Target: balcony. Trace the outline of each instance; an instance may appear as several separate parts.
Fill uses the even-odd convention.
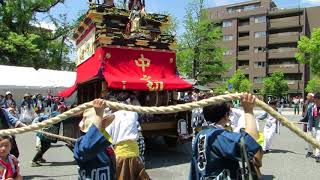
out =
[[[287,73],[299,73],[301,72],[299,68],[299,64],[282,64],[278,65],[271,65],[267,66],[269,67],[268,69],[268,73],[280,72]]]
[[[271,19],[269,21],[269,29],[281,29],[286,28],[297,27],[301,26],[300,21],[300,20],[299,16],[295,16],[293,17],[287,17],[283,18]]]
[[[263,51],[258,51],[260,52],[253,53],[251,59],[253,62],[258,62],[263,60],[263,61],[267,59],[267,53]]]
[[[238,60],[248,60],[249,58],[249,50],[245,51],[239,51],[238,54]]]
[[[255,67],[254,65],[252,73],[256,76],[261,77],[265,77],[267,75],[267,71],[266,67]]]
[[[297,51],[297,48],[281,48],[277,49],[272,49],[268,51],[269,53],[269,59],[277,59],[290,58],[294,58]]]
[[[242,70],[244,73],[245,74],[250,74],[249,65],[241,65],[243,66],[238,66],[238,69]]]
[[[226,19],[239,18],[243,18],[248,17],[259,14],[266,14],[268,11],[269,10],[265,7],[257,7],[257,8],[250,10],[245,10],[232,12],[228,12],[226,11],[222,13],[220,18]]]
[[[304,88],[303,87],[303,82],[300,80],[286,80],[289,87],[289,89],[293,89],[296,90]]]
[[[270,34],[269,37],[269,44],[274,44],[287,43],[298,42],[300,36],[298,32],[288,32],[286,33]]]
[[[239,37],[238,40],[238,45],[241,46],[246,46],[250,44],[250,37],[249,36],[245,36],[243,37]]]
[[[263,88],[263,82],[261,83],[255,83],[254,81],[253,85],[253,89],[259,89]]]
[[[250,29],[250,23],[248,22],[242,22],[244,23],[239,23],[238,30],[238,32],[248,32]]]

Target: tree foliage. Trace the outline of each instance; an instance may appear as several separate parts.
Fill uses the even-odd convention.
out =
[[[309,81],[305,89],[306,92],[309,93],[320,93],[320,80],[318,79],[313,79]]]
[[[40,68],[59,69],[74,69],[74,63],[70,61],[69,54],[71,49],[70,47],[71,43],[68,43],[68,35],[73,25],[66,22],[66,17],[63,15],[56,19],[51,16],[47,12],[56,5],[65,1],[63,0],[16,0],[12,1],[7,0],[4,5],[0,5],[0,64],[20,66],[28,66],[35,67],[36,69]],[[39,27],[40,21],[35,17],[39,13],[47,13],[48,23],[55,25],[56,29],[55,30],[47,29]]]
[[[313,34],[312,32],[311,38],[305,37],[307,36],[302,36],[299,42],[298,43],[298,52],[296,55],[297,60],[301,63],[308,64],[312,67],[311,68],[312,72],[318,75],[320,74],[320,28],[316,28],[318,29],[314,29]]]
[[[271,75],[271,76],[265,78],[263,82],[263,87],[261,93],[264,95],[279,97],[279,98],[283,96],[287,93],[289,88],[287,83],[284,79],[284,74],[281,72],[276,72],[272,74]]]
[[[231,85],[232,85],[232,92],[250,92],[252,85],[252,84],[248,78],[245,75],[242,70],[238,69],[233,76],[232,78],[227,81],[228,86]]]
[[[225,84],[220,84],[216,87],[213,89],[214,93],[214,94],[219,95],[226,94],[224,93],[228,91],[228,88],[226,82]]]
[[[214,82],[220,79],[221,75],[226,71],[229,66],[223,62],[223,55],[224,49],[219,46],[222,36],[221,26],[214,23],[209,19],[208,11],[204,7],[204,0],[193,0],[189,5],[187,9],[186,14],[184,21],[185,33],[180,37],[178,45],[177,58],[177,63],[180,73],[184,74],[197,80],[198,84],[205,84],[209,83]]]

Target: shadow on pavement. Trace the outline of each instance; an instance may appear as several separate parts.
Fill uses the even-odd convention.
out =
[[[61,178],[65,177],[66,178],[72,176],[76,176],[79,174],[67,174],[69,175],[54,176],[49,176],[39,175],[35,175],[23,176],[23,179],[25,180],[40,179],[53,180],[57,178]]]
[[[183,144],[179,144],[175,147],[169,147],[164,143],[163,139],[156,138],[158,139],[153,139],[151,142],[150,140],[146,146],[145,160],[146,159],[145,165],[146,169],[150,169],[157,168],[165,167],[187,163],[189,163],[191,159],[191,155],[192,151],[191,146],[191,142],[190,142]]]
[[[271,180],[275,179],[275,176],[273,175],[263,175],[263,180]]]
[[[70,161],[68,162],[51,162],[41,163],[42,166],[70,166],[78,164],[74,161]]]
[[[295,152],[287,150],[273,149],[271,149],[270,154],[281,153],[283,154],[288,153],[299,155],[306,155],[304,154]]]
[[[55,148],[64,147],[66,145],[62,144],[53,144],[52,143],[51,148]]]

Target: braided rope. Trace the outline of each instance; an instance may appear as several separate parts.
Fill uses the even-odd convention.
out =
[[[297,126],[296,127],[295,123],[290,121],[285,117],[262,101],[257,99],[256,101],[256,105],[257,105],[267,112],[272,116],[281,122],[282,124],[283,125],[289,129],[294,133],[306,141],[311,144],[315,147],[320,149],[320,142],[318,141],[309,134],[308,134],[303,131]]]
[[[0,130],[0,136],[12,135],[17,134],[21,134],[26,132],[35,131],[51,125],[56,124],[68,118],[73,116],[74,114],[82,112],[86,109],[93,107],[92,102],[88,102],[88,103],[83,104],[74,108],[59,115],[53,118],[40,122],[41,123],[32,124],[28,126],[17,128],[12,129]]]
[[[42,131],[37,130],[37,131],[34,132],[38,132],[44,134],[46,136],[47,136],[51,137],[56,138],[62,141],[69,142],[67,141],[74,143],[78,140],[76,139],[64,136],[54,134]]]
[[[235,93],[237,94],[232,94],[224,95],[213,97],[199,101],[195,102],[188,103],[169,106],[153,107],[143,107],[139,106],[127,105],[119,103],[109,101],[105,101],[106,106],[112,108],[110,109],[121,110],[132,111],[145,114],[167,114],[179,112],[187,111],[191,110],[195,108],[200,108],[219,103],[224,102],[230,101],[236,99],[240,99],[241,94],[239,93]],[[1,136],[1,131],[0,134]]]
[[[147,114],[167,114],[185,111],[191,110],[195,108],[199,108],[223,102],[230,101],[236,99],[240,99],[241,93],[236,93],[234,94],[230,94],[213,97],[203,100],[195,102],[164,107],[144,107],[128,105],[109,101],[105,101],[106,106],[112,109],[119,110],[124,110]],[[92,102],[88,102],[55,117],[39,123],[24,127],[4,130],[0,130],[0,136],[7,135],[19,134],[31,131],[35,131],[40,129],[60,122],[74,115],[74,114],[83,112],[86,109],[93,107]],[[310,135],[302,131],[299,127],[295,126],[293,122],[291,122],[286,118],[265,103],[257,98],[256,105],[260,107],[282,123],[286,127],[288,128],[294,133],[309,143],[316,147],[320,149],[320,143]]]

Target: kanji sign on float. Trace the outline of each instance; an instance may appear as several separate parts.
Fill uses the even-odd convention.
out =
[[[110,89],[140,90],[147,91],[155,91],[172,90],[187,89],[192,88],[192,85],[186,82],[179,78],[176,74],[176,56],[175,52],[169,51],[160,51],[141,49],[126,48],[125,50],[122,48],[104,48],[105,53],[110,53],[112,57],[111,59],[107,60],[104,75]],[[125,51],[127,53],[122,53]]]

